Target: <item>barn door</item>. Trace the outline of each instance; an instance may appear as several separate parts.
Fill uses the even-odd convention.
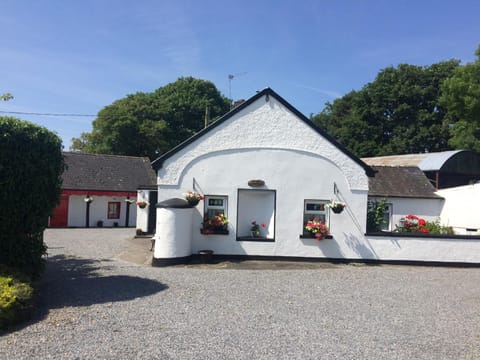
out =
[[[61,196],[60,203],[54,210],[53,214],[50,218],[50,227],[67,227],[68,225],[68,214],[69,196],[67,195],[62,194]]]

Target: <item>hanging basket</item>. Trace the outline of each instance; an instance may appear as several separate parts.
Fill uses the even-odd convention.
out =
[[[332,208],[332,210],[335,214],[339,214],[343,212],[344,208],[345,207],[336,207]]]

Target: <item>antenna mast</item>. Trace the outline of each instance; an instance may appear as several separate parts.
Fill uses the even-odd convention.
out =
[[[235,74],[230,74],[228,75],[229,85],[229,98],[232,102],[233,104],[233,100],[231,94],[231,83],[233,79],[239,76],[245,75],[246,73],[247,72],[244,72]]]

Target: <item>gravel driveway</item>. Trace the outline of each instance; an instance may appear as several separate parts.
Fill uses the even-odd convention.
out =
[[[480,269],[397,266],[330,265],[297,267],[293,269],[240,269],[213,265],[156,268],[124,260],[125,255],[137,251],[132,245],[133,230],[120,229],[85,229],[81,230],[47,230],[46,239],[49,249],[47,270],[42,280],[39,315],[29,323],[0,337],[0,358],[5,359],[473,359],[480,358]]]

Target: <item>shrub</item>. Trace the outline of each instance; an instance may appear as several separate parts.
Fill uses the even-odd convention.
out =
[[[42,127],[10,117],[0,117],[0,183],[0,197],[2,201],[0,208],[0,263],[20,270],[32,278],[37,278],[42,271],[44,262],[42,256],[46,253],[46,248],[43,242],[43,232],[47,225],[48,217],[58,202],[61,189],[61,176],[64,166],[60,137]]]
[[[369,202],[367,212],[367,232],[377,232],[381,231],[382,226],[386,224],[385,219],[385,213],[387,209],[387,203],[385,198],[380,201]]]
[[[15,272],[4,267],[0,268],[0,329],[4,329],[24,319],[30,314],[32,307],[33,290],[26,276]]]
[[[427,221],[426,223],[426,227],[429,231],[430,234],[439,234],[450,235],[454,235],[454,231],[452,227],[448,226],[444,226],[440,224],[440,220],[438,219],[434,221]]]

